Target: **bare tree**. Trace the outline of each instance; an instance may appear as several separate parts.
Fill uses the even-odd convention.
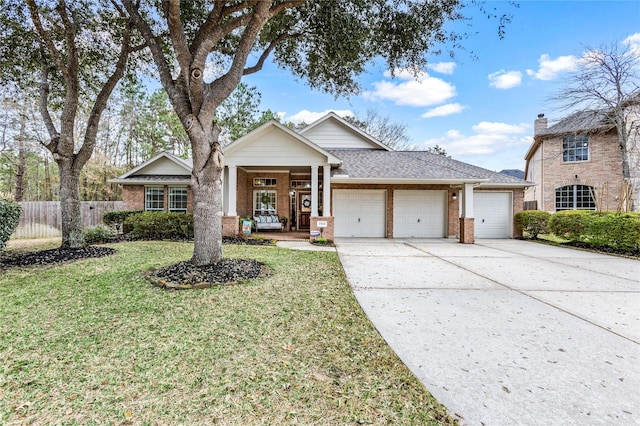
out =
[[[638,136],[640,124],[640,53],[629,44],[623,43],[615,43],[595,49],[589,48],[579,61],[576,70],[568,75],[562,87],[551,97],[551,101],[557,104],[563,111],[583,111],[580,115],[585,122],[593,122],[595,117],[603,117],[616,128],[622,156],[622,172],[624,181],[633,189],[634,206],[639,206],[638,200],[640,180],[638,162]]]
[[[393,121],[391,117],[383,115],[379,111],[369,108],[363,116],[357,113],[355,117],[347,116],[345,120],[360,128],[390,148],[397,150],[410,150],[412,147],[406,124]]]

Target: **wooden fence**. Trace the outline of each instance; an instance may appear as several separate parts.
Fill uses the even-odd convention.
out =
[[[19,225],[11,238],[36,238],[61,237],[61,214],[60,203],[57,201],[42,201],[38,202],[20,202],[23,209]],[[83,221],[83,225],[85,228],[103,224],[102,217],[105,212],[122,209],[122,201],[88,201],[86,202],[81,202],[81,213]]]

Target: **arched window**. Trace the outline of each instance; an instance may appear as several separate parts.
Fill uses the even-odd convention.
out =
[[[592,187],[584,185],[570,185],[562,187],[556,189],[556,211],[565,210],[574,210],[578,209],[595,210],[596,208],[594,197],[595,192]]]

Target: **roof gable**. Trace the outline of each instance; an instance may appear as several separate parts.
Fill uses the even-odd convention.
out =
[[[225,163],[229,165],[242,166],[303,166],[329,164],[339,164],[341,160],[303,136],[274,120],[271,120],[251,132],[228,145],[224,149]]]
[[[163,152],[146,161],[124,174],[118,177],[117,179],[127,179],[135,176],[148,175],[190,175],[192,170],[192,165],[190,160],[182,159],[168,152]]]
[[[337,150],[342,149],[382,149],[388,151],[391,149],[378,141],[370,135],[348,122],[331,111],[330,113],[298,132],[325,149]]]

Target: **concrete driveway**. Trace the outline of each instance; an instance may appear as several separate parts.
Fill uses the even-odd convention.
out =
[[[337,239],[336,246],[348,280],[361,306],[389,344],[426,387],[464,425],[635,425],[640,424],[640,261],[514,240],[482,240],[473,245],[464,245],[452,240]]]

